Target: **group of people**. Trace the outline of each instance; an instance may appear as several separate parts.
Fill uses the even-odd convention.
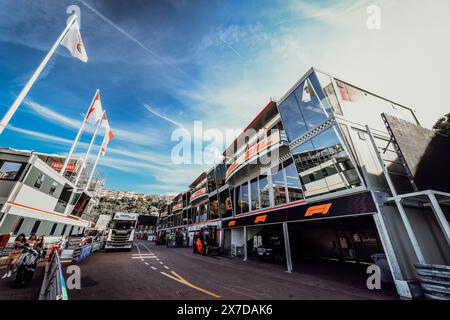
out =
[[[21,233],[15,238],[13,246],[7,258],[6,263],[6,272],[2,278],[2,279],[11,277],[13,268],[15,264],[21,256],[23,251],[24,246],[27,245],[30,247],[44,249],[44,236],[37,237],[35,234],[31,234],[27,240],[25,234]]]

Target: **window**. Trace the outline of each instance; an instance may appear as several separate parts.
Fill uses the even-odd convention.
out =
[[[216,175],[217,187],[218,189],[225,185],[225,180],[226,168],[225,163],[220,163],[216,168]]]
[[[301,145],[293,150],[294,158],[295,162],[303,188],[305,197],[309,197],[355,187],[361,184],[358,174],[342,144],[336,132],[334,126],[324,131],[309,141]]]
[[[277,172],[272,171],[272,184],[273,188],[275,205],[285,204],[287,202],[286,193],[286,188],[285,177],[283,169],[281,165],[280,164],[279,169]],[[277,168],[272,169],[275,170],[279,168]]]
[[[261,208],[266,208],[270,207],[270,197],[268,180],[267,175],[260,175],[258,181],[259,179],[259,187],[260,199],[261,203],[260,204]]]
[[[222,218],[232,217],[232,203],[229,190],[227,187],[227,189],[221,192],[219,196],[220,202],[220,213]]]
[[[69,234],[71,236],[73,233],[74,226],[71,226]]]
[[[15,226],[13,234],[18,234],[20,230],[20,228],[21,228],[24,221],[24,218],[23,217],[19,218],[19,219]]]
[[[329,104],[316,77],[317,76],[313,73],[290,94],[279,106],[280,114],[288,137],[291,142],[293,141],[308,131],[316,127],[322,123],[327,119],[327,109],[329,109]]]
[[[289,200],[290,202],[294,202],[303,199],[303,192],[298,173],[294,163],[292,159],[290,159],[284,163],[283,164],[286,176],[286,181],[288,190]]]
[[[36,234],[38,230],[41,223],[41,221],[37,220],[33,226],[33,227],[30,233],[32,234]]]
[[[199,207],[199,222],[202,222],[207,221],[207,211],[206,204],[201,204]]]
[[[248,183],[244,183],[241,187],[240,197],[240,201],[242,212],[242,213],[246,213],[249,212],[249,196],[248,187]]]
[[[251,201],[251,210],[256,210],[260,209],[259,199],[258,184],[258,179],[256,178],[250,182]]]
[[[209,200],[209,205],[210,219],[213,220],[218,219],[220,218],[219,213],[219,202],[217,196],[218,195],[211,197]]]
[[[50,235],[54,235],[55,232],[57,227],[57,223],[54,223],[51,229],[50,234]]]
[[[61,235],[64,235],[66,231],[67,225],[64,225],[62,231],[61,230]]]
[[[17,180],[19,177],[21,172],[24,165],[23,163],[12,162],[6,161],[2,161],[4,162],[0,162],[0,180]]]
[[[43,173],[39,173],[38,177],[35,182],[34,185],[34,187],[40,189],[42,185],[45,178],[45,175]]]
[[[207,175],[207,180],[208,192],[210,193],[216,190],[217,189],[216,185],[215,176],[215,171],[213,168]]]
[[[55,181],[53,181],[51,186],[49,192],[50,195],[54,195],[56,190],[58,186],[58,183]]]
[[[241,187],[239,186],[235,188],[234,189],[234,199],[235,211],[234,209],[235,215],[242,213],[240,198],[240,191]]]

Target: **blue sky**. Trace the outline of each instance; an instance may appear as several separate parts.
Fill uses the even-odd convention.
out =
[[[444,104],[448,83],[450,44],[445,40],[450,30],[446,15],[450,8],[448,1],[436,0],[433,6],[424,7],[422,0],[376,1],[382,10],[382,30],[375,31],[366,29],[367,8],[373,1],[351,1],[249,0],[245,1],[203,0],[192,1],[88,0],[0,0],[0,113],[5,112],[64,27],[69,5],[78,5],[81,10],[81,31],[89,59],[87,65],[71,57],[65,47],[59,49],[0,138],[0,146],[62,154],[66,153],[96,89],[100,88],[102,100],[117,138],[111,142],[107,155],[100,161],[99,170],[107,179],[107,187],[149,193],[173,193],[184,189],[207,165],[176,165],[171,162],[171,150],[177,142],[171,141],[172,132],[179,127],[192,131],[194,121],[203,121],[203,129],[238,129],[244,127],[271,97],[281,97],[312,65],[417,109],[424,126],[429,126],[449,108]],[[83,153],[90,138],[87,133],[77,153]],[[216,154],[224,146],[217,146],[211,153]]]

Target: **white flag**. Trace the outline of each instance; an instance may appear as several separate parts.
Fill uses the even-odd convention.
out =
[[[75,20],[67,33],[61,42],[61,44],[67,48],[71,53],[75,57],[86,63],[88,60],[87,54],[82,40],[79,28],[78,22],[79,21]]]
[[[102,114],[103,114],[100,96],[99,92],[97,91],[93,101],[90,107],[86,116],[86,120],[94,124],[101,120],[102,118]]]
[[[101,147],[101,152],[103,156],[105,155],[107,146],[110,140],[112,140],[115,136],[112,131],[109,125],[109,122],[107,118],[106,112],[105,111],[103,118],[103,120],[101,126],[105,128],[106,128],[105,138]]]

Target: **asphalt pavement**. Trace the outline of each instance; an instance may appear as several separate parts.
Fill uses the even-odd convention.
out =
[[[89,257],[79,265],[81,269],[81,289],[69,290],[69,298],[74,300],[93,299],[187,299],[229,299],[233,300],[302,299],[312,300],[323,299],[363,300],[370,299],[398,299],[393,287],[371,291],[366,288],[366,275],[348,271],[352,269],[328,265],[301,266],[296,268],[297,272],[287,273],[284,265],[266,263],[258,260],[241,261],[242,259],[222,256],[218,257],[207,257],[193,254],[192,248],[169,248],[157,246],[150,241],[136,241],[132,252],[99,252]]]

